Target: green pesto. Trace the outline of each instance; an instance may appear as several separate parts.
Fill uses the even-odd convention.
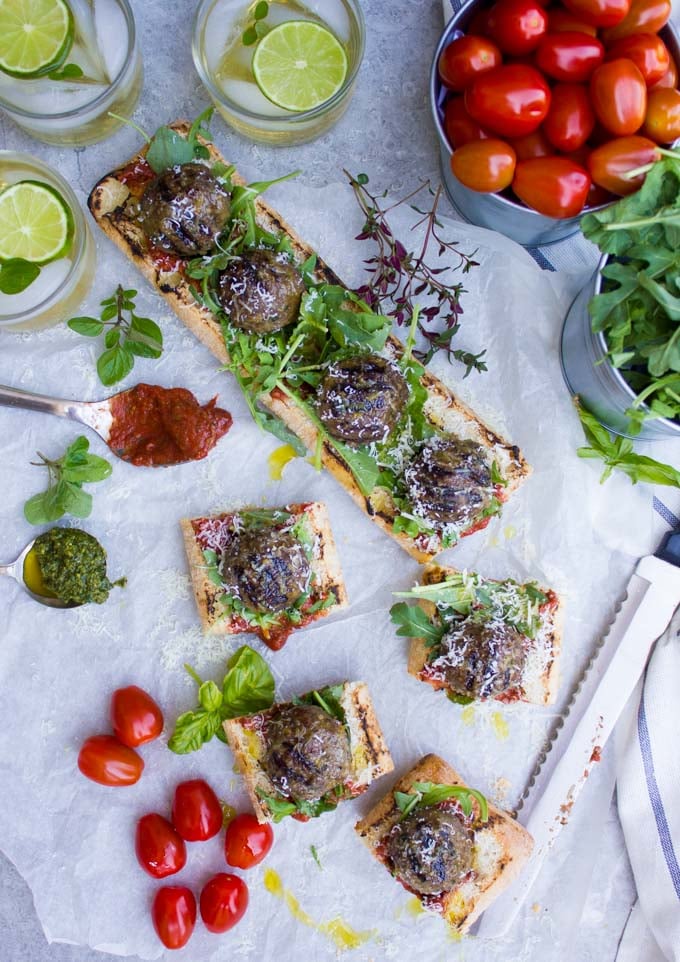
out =
[[[92,602],[100,604],[107,600],[111,589],[116,586],[124,586],[127,580],[123,578],[111,583],[106,574],[106,551],[93,536],[79,529],[56,527],[36,538],[34,548],[44,584],[60,599],[66,603],[82,604]]]

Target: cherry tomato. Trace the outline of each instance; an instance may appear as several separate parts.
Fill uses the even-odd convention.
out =
[[[576,217],[583,209],[591,182],[590,176],[583,168],[564,157],[548,157],[523,161],[517,165],[512,187],[514,193],[528,206],[549,217],[556,218]]]
[[[622,196],[635,192],[641,185],[645,177],[644,173],[633,179],[625,179],[624,174],[656,160],[659,155],[657,146],[649,139],[639,136],[628,136],[614,139],[592,151],[588,160],[588,168],[595,183],[611,193]]]
[[[247,909],[249,898],[247,885],[241,878],[229,873],[219,873],[209,880],[201,891],[200,898],[200,913],[206,928],[212,932],[219,933],[227,931],[240,921]]]
[[[506,142],[496,139],[487,139],[468,143],[454,152],[451,158],[451,169],[459,181],[470,189],[481,192],[498,192],[509,186],[513,178],[516,160],[515,151]]]
[[[221,829],[223,822],[223,815],[221,805],[213,790],[203,779],[188,780],[178,785],[175,791],[172,812],[172,821],[178,833],[187,841],[204,841],[216,835]]]
[[[641,126],[645,117],[647,105],[647,93],[644,78],[633,62],[624,58],[604,63],[595,70],[590,81],[590,96],[595,113],[601,124],[609,131],[618,136],[624,136],[635,133]]]
[[[138,863],[153,877],[159,879],[179,872],[186,863],[186,847],[184,841],[171,823],[158,813],[151,813],[142,817],[137,824],[135,846]]]
[[[465,105],[468,112],[476,121],[493,132],[505,137],[520,137],[533,132],[544,120],[550,106],[550,90],[543,76],[535,68],[518,64],[502,66],[488,73],[479,75],[465,92]]]
[[[643,135],[660,144],[668,144],[680,137],[680,91],[673,89],[659,89],[649,93],[647,112],[642,130]]]
[[[613,27],[621,22],[628,14],[631,4],[631,0],[562,0],[564,6],[571,12],[596,27]]]
[[[557,84],[552,90],[551,106],[541,129],[550,143],[558,150],[565,152],[576,150],[587,141],[595,126],[595,118],[586,87],[576,84]]]
[[[518,161],[551,155],[555,153],[554,149],[545,137],[541,127],[534,132],[521,138],[517,138],[510,140],[510,145],[515,152]]]
[[[236,816],[227,827],[225,838],[225,855],[227,863],[231,866],[243,869],[247,869],[260,863],[270,851],[273,843],[273,832],[271,826],[267,823],[261,824],[253,814],[245,813]]]
[[[110,714],[113,729],[116,736],[125,745],[134,748],[158,737],[163,727],[163,716],[159,707],[152,697],[141,688],[133,685],[114,691],[111,701]]]
[[[555,34],[548,34],[541,42],[535,56],[536,64],[545,74],[559,81],[578,83],[586,82],[596,68],[602,63],[604,56],[604,47],[597,39],[577,32],[563,32]]]
[[[464,97],[458,96],[447,101],[444,112],[444,125],[446,134],[451,146],[455,149],[470,141],[484,139],[489,136],[477,122],[472,119],[465,108]]]
[[[488,36],[488,19],[489,9],[480,9],[473,15],[466,28],[468,35],[481,36]]]
[[[152,904],[152,918],[154,927],[159,938],[165,947],[171,949],[179,949],[186,945],[194,930],[197,912],[196,900],[191,890],[183,886],[164,886],[157,891]]]
[[[643,76],[647,87],[653,86],[663,78],[670,65],[670,55],[661,38],[653,34],[638,34],[625,37],[613,43],[607,50],[606,59],[610,60],[620,58],[630,59],[638,68]]]
[[[88,738],[83,744],[78,755],[78,768],[84,776],[100,784],[108,786],[125,786],[135,784],[139,779],[144,768],[144,761],[134,750],[121,743],[117,738],[111,735],[99,735]]]
[[[670,57],[669,67],[663,77],[653,86],[649,88],[649,92],[659,89],[678,89],[678,72],[676,64],[672,57]]]
[[[547,29],[548,17],[541,5],[534,0],[498,0],[490,10],[487,22],[488,33],[504,53],[513,56],[521,56],[534,50]]]
[[[651,34],[656,33],[667,23],[671,13],[671,0],[632,0],[628,14],[618,25],[604,31],[602,35],[603,42],[607,45],[618,39],[632,34],[645,33]]]
[[[472,79],[480,73],[494,68],[501,65],[502,61],[501,51],[491,40],[476,36],[462,36],[455,40],[445,48],[440,57],[438,67],[440,79],[448,87],[457,91],[463,91]]]
[[[568,11],[562,9],[558,7],[548,10],[548,34],[563,32],[575,32],[587,34],[593,37],[597,37],[597,28],[587,23]]]

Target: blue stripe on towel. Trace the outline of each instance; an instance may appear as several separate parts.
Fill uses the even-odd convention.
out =
[[[667,523],[672,528],[680,527],[680,521],[668,507],[655,496],[653,497],[653,508]]]
[[[527,248],[528,253],[532,256],[541,269],[552,271],[555,272],[555,267],[545,255],[540,248]]]
[[[648,792],[657,827],[660,843],[676,894],[680,901],[680,868],[674,850],[670,830],[656,778],[646,717],[643,690],[638,713],[638,735]]]

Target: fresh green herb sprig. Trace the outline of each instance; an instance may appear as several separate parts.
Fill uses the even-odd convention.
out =
[[[479,821],[483,823],[487,822],[489,816],[487,800],[481,792],[461,785],[451,786],[428,782],[414,782],[409,793],[394,792],[395,803],[402,814],[401,821],[416,808],[435,805],[453,798],[460,806],[466,818],[473,817],[475,803],[477,804]]]
[[[579,458],[603,460],[605,466],[599,482],[604,483],[615,469],[627,475],[633,484],[640,482],[676,487],[680,487],[680,472],[671,466],[642,455],[636,454],[633,450],[633,442],[630,438],[613,435],[581,404],[577,402],[577,410],[588,445],[576,449]]]
[[[192,124],[186,138],[170,127],[163,125],[151,136],[133,121],[109,111],[109,115],[138,131],[149,145],[146,155],[146,160],[156,174],[161,174],[164,170],[199,159],[207,160],[210,156],[209,150],[198,138],[211,142],[212,134],[208,127],[215,109],[211,106],[201,113]]]
[[[310,851],[312,856],[319,869],[323,871],[323,866],[322,866],[316,846],[310,845]]]
[[[308,801],[304,800],[293,801],[268,795],[262,789],[257,789],[257,795],[265,802],[274,822],[278,823],[285,817],[296,814],[309,818],[314,818],[326,812],[335,810],[340,797],[325,796],[321,799]]]
[[[11,295],[20,293],[30,286],[38,277],[41,270],[38,265],[22,258],[10,258],[0,264],[0,292]]]
[[[78,64],[73,63],[69,63],[53,71],[48,74],[49,79],[53,81],[68,81],[72,82],[84,78],[84,73],[82,69]],[[86,79],[82,82],[89,83],[97,83],[92,79]]]
[[[30,498],[24,505],[24,516],[29,523],[36,525],[51,523],[58,520],[67,514],[80,518],[87,518],[92,512],[92,495],[83,490],[83,484],[99,482],[109,477],[112,470],[110,463],[105,459],[89,453],[89,441],[85,436],[79,436],[67,449],[63,456],[54,461],[37,451],[40,461],[30,463],[48,468],[48,486],[47,490]]]
[[[197,683],[199,707],[178,717],[173,734],[168,743],[168,747],[177,754],[186,754],[199,749],[216,734],[221,741],[226,742],[222,724],[227,719],[253,714],[271,707],[274,701],[275,685],[274,678],[267,664],[261,656],[248,646],[243,646],[230,658],[221,688],[213,681],[203,681],[191,667],[185,664],[185,669]]]
[[[241,41],[244,46],[252,46],[267,33],[268,27],[264,22],[269,12],[269,4],[264,0],[259,0],[254,9],[252,22],[248,25],[242,35]]]
[[[75,332],[88,337],[97,337],[107,329],[105,337],[105,350],[97,360],[97,371],[102,384],[110,386],[118,382],[128,375],[134,366],[135,357],[156,358],[161,357],[163,346],[163,336],[157,324],[149,318],[139,316],[134,313],[136,290],[124,288],[119,284],[114,295],[101,301],[102,310],[99,318],[83,316],[70,319],[67,324]]]
[[[426,181],[402,198],[386,207],[382,203],[388,192],[374,194],[368,189],[369,177],[365,174],[353,175],[344,170],[365,219],[362,229],[356,239],[374,241],[378,248],[377,253],[365,261],[371,279],[355,290],[375,311],[387,313],[399,326],[409,322],[415,310],[415,298],[428,297],[435,302],[424,308],[418,321],[418,329],[428,343],[428,350],[415,355],[426,364],[441,350],[450,362],[455,360],[466,365],[465,377],[473,370],[480,372],[487,370],[483,351],[477,354],[453,347],[452,342],[460,329],[460,319],[463,313],[461,298],[466,291],[461,283],[452,284],[448,273],[459,269],[464,275],[478,265],[473,256],[459,251],[457,242],[446,240],[441,233],[443,226],[436,215],[443,188],[432,189]],[[424,239],[419,252],[411,251],[393,234],[388,222],[388,213],[407,202],[422,218],[413,228],[426,224]],[[431,245],[437,249],[438,257],[446,253],[458,260],[455,266],[430,267],[426,260]],[[425,191],[433,198],[430,208],[423,211],[412,202]],[[440,316],[443,321],[443,329],[434,328],[434,324]]]

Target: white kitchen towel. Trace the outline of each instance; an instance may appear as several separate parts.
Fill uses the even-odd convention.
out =
[[[667,962],[680,962],[680,710],[680,607],[653,650],[645,675],[632,697],[616,729],[617,791],[619,814],[639,897],[639,909],[635,909],[621,944],[617,962],[648,962],[656,957],[648,949],[655,941]],[[640,910],[647,926],[640,925]],[[649,938],[646,928],[650,930],[653,940]]]

